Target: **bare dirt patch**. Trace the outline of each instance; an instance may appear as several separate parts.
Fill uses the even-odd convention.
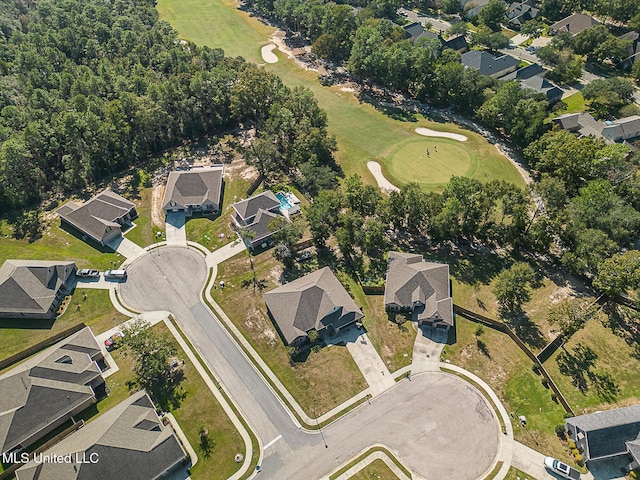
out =
[[[152,188],[151,211],[151,219],[154,226],[160,227],[164,227],[164,221],[162,213],[161,203],[164,190],[164,185],[157,185]]]

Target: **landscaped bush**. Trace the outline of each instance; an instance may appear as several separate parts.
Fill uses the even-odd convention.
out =
[[[564,439],[565,437],[565,428],[563,424],[558,424],[557,426],[556,424],[555,431],[556,434],[559,438]]]
[[[576,463],[580,466],[583,466],[584,463],[582,454],[578,454],[580,453],[574,455]]]
[[[568,439],[567,445],[570,450],[572,450],[576,449],[576,445],[574,441],[570,439],[569,441]]]
[[[548,389],[549,387],[549,382],[547,378],[545,377],[543,377],[541,382],[544,387]]]
[[[540,370],[539,365],[534,363],[532,366],[532,370],[535,374],[540,375]]]

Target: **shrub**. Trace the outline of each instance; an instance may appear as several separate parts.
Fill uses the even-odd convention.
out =
[[[572,450],[576,449],[576,445],[574,441],[569,439],[567,444],[569,449]]]
[[[637,469],[633,470],[632,470],[629,475],[631,480],[635,480],[639,478],[639,470]]]
[[[583,456],[579,453],[574,455],[576,463],[580,466],[583,466],[584,462],[583,460]]]
[[[555,428],[555,434],[562,439],[565,438],[565,428],[563,424],[557,424]]]
[[[540,375],[540,370],[539,365],[534,363],[532,366],[532,370],[535,374]]]
[[[549,387],[549,382],[547,378],[545,377],[543,377],[541,382],[544,387],[548,389]]]
[[[551,398],[554,403],[558,403],[558,399],[556,394],[554,393],[552,393],[551,396]]]

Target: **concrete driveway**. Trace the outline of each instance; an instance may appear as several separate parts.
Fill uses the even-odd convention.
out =
[[[166,214],[166,223],[165,227],[166,231],[166,243],[169,245],[187,245],[186,232],[186,218],[184,212],[174,212]]]
[[[327,448],[318,432],[303,431],[213,314],[200,300],[200,293],[207,277],[206,258],[197,250],[174,246],[167,246],[138,258],[128,266],[129,280],[120,286],[121,298],[125,304],[142,311],[163,309],[173,312],[182,328],[221,382],[222,386],[245,416],[265,447],[261,469],[263,479],[307,479],[322,478],[365,448],[375,443],[386,444],[409,467],[428,479],[475,480],[491,469],[497,456],[501,433],[495,415],[482,396],[474,387],[455,376],[440,372],[424,373],[398,383],[386,392],[355,409],[323,430]]]

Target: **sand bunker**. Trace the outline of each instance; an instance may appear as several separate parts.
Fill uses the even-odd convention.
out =
[[[400,191],[400,189],[387,180],[384,176],[382,172],[380,164],[374,161],[367,162],[367,166],[370,171],[373,175],[377,182],[380,189],[384,191]]]
[[[278,58],[274,52],[272,51],[276,48],[276,44],[269,44],[262,47],[261,52],[263,60],[268,63],[276,63],[278,62]]]
[[[463,135],[459,134],[452,133],[446,132],[441,132],[422,127],[419,127],[415,129],[416,134],[417,133],[424,136],[435,137],[440,137],[447,138],[463,142],[467,141],[467,137]]]

